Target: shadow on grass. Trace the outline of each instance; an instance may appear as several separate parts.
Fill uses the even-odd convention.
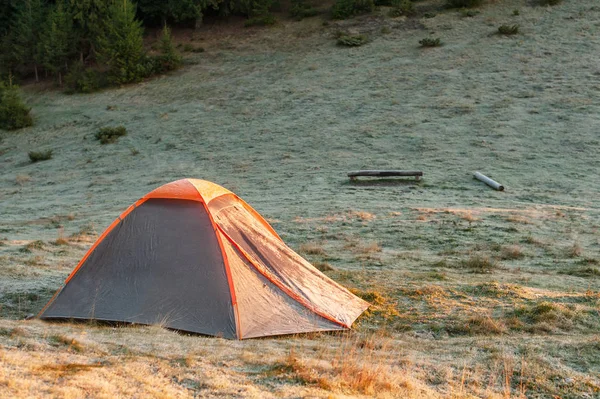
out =
[[[411,177],[404,177],[400,178],[390,178],[362,179],[350,180],[345,183],[345,185],[356,187],[379,187],[402,186],[418,186],[422,184],[422,180],[416,180]]]

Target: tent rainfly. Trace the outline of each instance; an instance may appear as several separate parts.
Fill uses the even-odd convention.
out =
[[[354,320],[370,305],[323,274],[287,246],[269,224],[251,207],[230,191],[211,182],[194,179],[182,179],[162,186],[149,193],[127,209],[112,223],[94,244],[39,315],[43,319],[81,319],[161,325],[173,329],[233,339],[240,339],[307,332],[350,329]]]

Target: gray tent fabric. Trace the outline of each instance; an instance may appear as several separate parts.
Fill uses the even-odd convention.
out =
[[[45,311],[42,318],[63,318],[104,320],[163,325],[170,328],[229,338],[236,338],[235,318],[222,255],[214,230],[202,202],[168,199],[149,199],[120,222],[99,244],[74,276]]]
[[[265,219],[232,192],[211,182],[194,179],[182,179],[164,185],[150,192],[121,214],[97,240],[66,280],[64,285],[38,314],[41,319],[83,319],[160,325],[174,329],[232,339],[240,339],[318,331],[346,330],[369,305],[318,270],[286,245]]]

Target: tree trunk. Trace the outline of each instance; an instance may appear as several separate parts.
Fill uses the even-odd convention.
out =
[[[37,65],[34,65],[35,77],[36,82],[39,82],[38,70]]]
[[[62,76],[60,71],[58,72],[59,86],[63,87],[62,86]]]

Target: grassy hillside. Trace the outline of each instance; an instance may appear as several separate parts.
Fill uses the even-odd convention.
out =
[[[489,1],[473,16],[443,8],[441,0],[417,2],[417,17],[390,18],[384,7],[372,15],[323,24],[322,16],[261,29],[209,24],[194,34],[180,33],[179,40],[206,49],[201,53],[186,52],[186,68],[140,84],[88,95],[67,95],[34,85],[24,88],[36,125],[16,132],[0,132],[0,397],[99,397],[402,397],[461,398],[476,397],[591,398],[600,396],[600,206],[600,160],[600,9],[595,0],[565,1],[551,8],[520,0]],[[159,185],[185,177],[207,179],[231,189],[262,213],[288,244],[336,280],[374,304],[348,334],[316,334],[239,342],[185,335],[155,327],[116,327],[21,320],[28,314],[38,312],[107,225],[134,201]],[[349,182],[344,173],[357,168],[421,169],[426,174],[421,182],[386,180]],[[121,125],[128,131],[114,143],[103,145],[94,138],[100,128]],[[369,42],[359,48],[337,47],[337,32],[368,35]],[[498,193],[472,178],[475,169],[505,184],[506,191]],[[31,163],[27,152],[53,150],[50,160]],[[519,25],[519,34],[508,36],[496,34],[500,25]],[[440,37],[442,47],[420,48],[419,40]]]

